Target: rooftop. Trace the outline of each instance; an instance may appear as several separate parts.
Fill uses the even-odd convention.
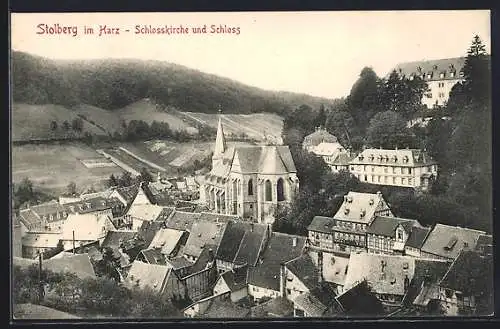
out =
[[[320,216],[315,216],[312,221],[310,225],[306,228],[310,231],[320,232],[325,233],[332,233],[332,229],[334,225],[335,221],[334,219],[330,217]]]
[[[222,238],[225,227],[224,223],[217,223],[206,221],[196,221],[191,227],[190,233],[185,245],[183,253],[190,256],[198,257],[201,253],[204,246],[207,245],[218,246]],[[181,232],[176,230],[174,231]]]
[[[436,224],[427,237],[422,247],[422,252],[430,253],[431,254],[452,259],[456,258],[464,247],[474,249],[480,235],[485,234],[485,232],[471,229],[441,224]]]
[[[182,231],[167,228],[163,228],[157,231],[150,244],[149,243],[149,248],[152,249],[158,248],[163,255],[170,256],[174,252],[176,247],[178,246],[183,235]]]
[[[147,286],[153,290],[157,292],[161,292],[167,277],[170,274],[171,268],[170,266],[151,264],[144,263],[139,261],[134,261],[129,271],[126,279],[125,284],[130,287],[137,286],[141,288],[145,288]]]
[[[398,74],[408,77],[413,75],[422,77],[424,75],[424,80],[443,80],[456,79],[461,78],[459,74],[462,70],[465,64],[465,57],[459,57],[457,58],[452,58],[432,60],[428,60],[400,63],[394,68]],[[432,72],[431,78],[427,78],[427,74]],[[445,73],[443,77],[441,77],[441,73]],[[455,75],[450,74],[455,71]]]
[[[424,151],[417,149],[377,149],[372,148],[364,150],[350,162],[353,164],[377,164],[386,166],[409,167],[414,167],[418,166],[436,164],[436,162]]]
[[[397,227],[401,225],[409,235],[412,231],[413,227],[421,225],[416,220],[399,218],[398,217],[376,216],[375,218],[366,231],[367,233],[372,234],[389,237],[395,237],[395,232]]]
[[[22,247],[43,248],[56,248],[62,236],[60,232],[26,232],[25,236],[22,237]]]
[[[198,221],[201,215],[200,213],[185,212],[179,211],[175,211],[166,222],[166,227],[170,228],[183,231],[187,231],[189,232],[194,222]]]
[[[312,290],[317,286],[319,278],[319,272],[312,259],[308,254],[304,254],[296,258],[285,263],[287,269],[293,273],[308,289]]]
[[[336,137],[328,132],[326,129],[319,127],[314,132],[304,137],[303,145],[308,146],[316,146],[323,142],[330,143],[337,143],[338,141]]]
[[[372,220],[375,214],[376,210],[387,209],[389,208],[383,198],[381,193],[374,194],[370,193],[351,192],[344,196],[344,201],[334,217],[337,220],[347,221],[351,222],[367,224]]]
[[[301,236],[290,235],[282,233],[273,232],[267,246],[262,255],[261,261],[254,267],[250,268],[248,280],[249,284],[259,287],[270,289],[277,291],[280,291],[280,277],[281,263],[287,262],[300,256],[304,249],[306,238]]]
[[[107,232],[106,236],[103,241],[101,246],[104,247],[120,247],[121,244],[126,241],[133,239],[137,233],[136,231],[128,230],[111,230]]]

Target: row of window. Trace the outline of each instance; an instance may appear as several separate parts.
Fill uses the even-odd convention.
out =
[[[385,166],[369,166],[366,165],[362,166],[351,166],[351,171],[361,171],[361,168],[365,173],[369,168],[372,173],[376,172],[380,172],[389,173],[389,167]],[[412,174],[412,171],[413,172],[411,167],[392,167],[392,173],[395,174]],[[430,172],[430,167],[429,170]]]
[[[407,185],[412,186],[414,183],[413,178],[409,177],[409,178],[392,177],[392,180],[390,179],[391,177],[389,176],[364,175],[364,177],[361,175],[357,175],[358,179],[362,181],[370,182],[375,183],[379,183],[403,185]]]

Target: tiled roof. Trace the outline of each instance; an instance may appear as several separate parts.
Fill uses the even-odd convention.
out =
[[[59,232],[43,232],[38,233],[32,232],[27,232],[25,236],[21,238],[23,247],[47,248],[56,248],[62,236]]]
[[[131,186],[118,188],[116,190],[120,195],[126,201],[128,205],[132,203],[135,198],[137,194],[139,189],[139,186],[140,185],[136,184]]]
[[[343,256],[331,253],[323,252],[323,278],[325,281],[334,283],[338,285],[344,285],[347,270],[349,262],[349,256]],[[314,264],[318,264],[317,258],[318,254],[315,252],[310,252],[309,254],[313,260]]]
[[[320,232],[325,233],[332,233],[332,228],[334,225],[335,221],[334,219],[330,217],[320,216],[315,216],[312,221],[310,225],[306,228],[310,231]]]
[[[411,232],[406,242],[406,245],[410,247],[420,249],[424,243],[425,240],[427,236],[431,230],[431,228],[425,227],[413,227]]]
[[[222,236],[225,226],[223,223],[216,223],[205,221],[196,221],[191,227],[190,233],[185,245],[183,252],[186,255],[197,257],[200,255],[203,248],[206,245],[218,246],[222,238]]]
[[[333,165],[337,165],[346,166],[355,158],[355,155],[350,154],[347,152],[339,152],[332,162],[331,164]]]
[[[459,57],[457,58],[453,58],[407,62],[398,64],[394,69],[399,74],[408,77],[412,75],[421,76],[425,74],[425,81],[450,80],[459,79],[460,77],[459,73],[463,68],[465,64],[465,57]],[[430,79],[426,76],[429,72],[433,73]],[[445,77],[440,77],[440,73],[445,73]],[[451,72],[455,72],[455,76],[451,76]]]
[[[488,247],[492,247],[493,245],[493,240],[492,235],[489,235],[485,234],[479,236],[476,245],[476,250],[480,250],[481,248]]]
[[[293,303],[289,300],[285,298],[279,297],[278,298],[274,298],[264,303],[254,307],[253,306],[251,310],[251,314],[253,318],[276,317],[293,317]]]
[[[155,221],[151,222],[149,221],[144,221],[141,225],[141,227],[139,228],[137,236],[143,240],[145,246],[149,246],[154,238],[156,234],[160,229],[164,228],[164,223]]]
[[[286,265],[287,269],[291,271],[309,290],[313,289],[317,286],[319,277],[319,272],[312,259],[308,254],[304,254],[299,257],[287,262]]]
[[[412,231],[413,226],[420,226],[418,221],[410,219],[405,219],[396,217],[376,216],[375,218],[366,231],[367,233],[372,234],[389,237],[395,237],[395,229],[401,224],[407,233],[413,232]]]
[[[280,291],[280,264],[298,257],[302,254],[305,245],[306,237],[290,235],[282,233],[274,232],[271,237],[266,248],[263,253],[261,261],[254,267],[250,268],[248,280],[249,284],[260,287]],[[296,239],[296,247],[293,246],[293,240]]]
[[[358,316],[379,315],[383,314],[383,307],[380,301],[370,289],[366,281],[361,281],[348,290],[343,292],[342,294],[336,297],[337,300],[342,307],[345,314],[353,316],[358,315]]]
[[[98,240],[105,237],[103,234],[103,227],[110,230],[115,228],[110,219],[106,215],[84,214],[70,214],[63,224],[62,239],[65,240],[73,240],[73,231],[75,240]]]
[[[363,253],[351,254],[349,263],[348,272],[345,281],[345,288],[349,288],[366,279],[375,293],[382,294],[405,295],[405,288],[404,281],[406,276],[410,282],[414,274],[415,266],[415,258],[407,256],[400,256],[382,255]]]
[[[437,164],[427,153],[421,150],[417,149],[365,149],[356,157],[351,162],[351,164],[378,164],[386,166],[407,167],[413,167],[433,164]]]
[[[127,286],[132,287],[138,285],[141,289],[147,286],[157,292],[161,292],[163,289],[167,278],[171,270],[171,266],[149,264],[138,261],[134,261],[128,273],[125,283]]]
[[[443,257],[453,259],[457,257],[465,245],[469,248],[474,249],[479,236],[485,233],[481,231],[466,228],[450,226],[441,224],[436,224],[427,237],[421,249],[424,252]]]
[[[178,256],[180,257],[170,258],[172,259],[167,259],[167,263],[175,269],[180,269],[188,267],[193,266],[194,263],[186,258],[182,256]]]
[[[20,209],[20,214],[19,218],[21,222],[25,225],[25,227],[29,229],[34,228],[40,227],[42,225],[42,221],[40,217],[30,209],[22,209],[21,211]]]
[[[144,257],[149,264],[164,265],[168,264],[167,263],[165,256],[159,249],[146,249],[141,251],[141,252],[144,256]]]
[[[431,293],[435,293],[437,291],[431,287],[436,287],[438,283],[449,268],[452,262],[447,261],[442,261],[427,259],[415,259],[415,269],[413,278],[412,278],[410,286],[405,299],[407,303],[414,303],[417,298],[416,304],[422,303],[424,299],[429,298]]]
[[[216,253],[217,259],[233,263],[254,265],[257,261],[262,245],[264,239],[267,233],[267,225],[261,224],[238,221],[231,221],[227,223],[218,247]]]
[[[215,222],[220,222],[237,221],[242,219],[239,216],[235,215],[228,215],[215,213],[205,212],[201,212],[200,218],[199,219],[201,220]]]
[[[353,192],[351,191],[344,197],[344,201],[334,217],[336,220],[340,220],[366,224],[370,222],[381,203],[387,208],[387,206],[381,194]]]
[[[442,287],[461,292],[466,296],[478,296],[490,293],[493,291],[493,264],[491,258],[482,256],[477,252],[469,250],[463,250],[450,267],[448,271],[444,276],[439,285]]]
[[[82,214],[92,212],[100,211],[112,208],[112,203],[108,201],[108,200],[104,198],[99,196],[99,197],[90,198],[82,201],[73,202],[64,204],[64,207],[68,213],[78,213]]]
[[[103,247],[119,247],[121,243],[133,239],[134,237],[137,233],[136,231],[128,230],[111,230],[109,231],[108,231],[101,245]]]
[[[323,315],[328,309],[332,308],[340,311],[341,307],[335,298],[335,293],[332,287],[327,283],[323,283],[316,287],[309,292],[300,295],[294,300],[294,304],[305,311],[309,316],[314,316],[318,317]]]
[[[226,272],[222,274],[222,277],[228,286],[231,292],[232,292],[238,291],[246,287],[247,283],[248,266],[244,266],[240,268],[236,268],[232,271],[226,271]]]
[[[326,129],[317,129],[316,131],[304,137],[303,144],[307,146],[316,146],[322,142],[335,143],[338,141],[336,137],[328,132]]]
[[[55,272],[70,272],[75,274],[82,279],[92,277],[96,277],[94,270],[89,258],[88,254],[78,254],[74,255],[70,255],[58,258],[53,258],[46,260],[42,261],[42,268]],[[39,263],[35,260],[28,260],[28,259],[13,257],[13,265],[18,265],[24,267]]]
[[[322,142],[310,150],[314,153],[319,156],[332,156],[336,154],[341,154],[345,149],[340,143],[336,142],[337,143]]]
[[[134,218],[136,218],[145,221],[153,221],[157,220],[160,215],[163,211],[164,208],[161,206],[149,204],[140,204],[138,205],[132,205],[126,214]]]
[[[59,212],[61,213],[65,211],[64,207],[54,200],[52,200],[52,201],[36,205],[30,206],[30,209],[38,215],[39,217],[46,216],[53,214],[57,214]]]
[[[149,245],[149,249],[159,248],[160,251],[163,255],[170,256],[175,249],[179,244],[183,234],[183,232],[178,230],[171,229],[163,228],[157,231],[153,239]]]
[[[229,300],[215,300],[211,302],[208,308],[200,317],[207,318],[224,318],[241,319],[247,317],[250,313],[250,309],[241,307],[233,303]]]
[[[176,210],[170,217],[166,222],[166,227],[174,229],[184,231],[190,231],[191,227],[194,222],[198,221],[201,215],[200,213],[184,212],[178,211]]]

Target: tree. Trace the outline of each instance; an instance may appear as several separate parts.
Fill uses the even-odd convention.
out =
[[[70,196],[75,196],[77,193],[77,187],[75,182],[70,182],[67,186],[67,194]]]
[[[118,178],[115,177],[114,174],[111,174],[108,180],[108,184],[106,184],[110,187],[118,186],[119,185]]]
[[[410,130],[406,127],[406,122],[401,115],[393,111],[387,111],[378,113],[370,120],[370,124],[367,130],[367,143],[372,147],[381,147],[385,149],[390,149],[406,147],[412,147],[414,143],[413,137]]]
[[[354,119],[350,113],[346,111],[330,111],[327,117],[325,126],[328,131],[338,138],[340,143],[345,146],[352,146],[352,142],[351,138],[355,136],[355,123]]]
[[[18,201],[17,204],[22,205],[27,202],[35,199],[35,195],[32,181],[28,178],[24,178],[18,185],[15,193],[15,197],[16,197]]]
[[[53,131],[57,130],[58,126],[57,122],[55,121],[51,121],[50,125],[50,129]]]
[[[370,119],[373,115],[381,110],[378,100],[381,86],[382,86],[382,82],[371,67],[364,67],[362,70],[357,81],[353,85],[347,100],[349,110],[357,125],[363,130],[365,129]]]
[[[83,130],[83,126],[84,124],[82,119],[78,117],[72,120],[72,128],[74,131],[81,132]]]
[[[491,101],[491,81],[489,63],[489,59],[486,53],[485,47],[477,34],[473,40],[468,52],[463,70],[465,80],[463,84],[465,93],[467,93],[469,97],[469,102],[474,102],[483,105],[489,105]]]
[[[103,257],[96,265],[97,273],[99,276],[103,276],[116,281],[116,282],[120,282],[120,274],[118,269],[121,268],[120,260],[120,256],[117,252],[116,254],[113,249],[109,247],[105,247],[102,253]]]
[[[133,183],[133,179],[131,173],[127,171],[125,171],[121,176],[119,179],[119,186],[125,187],[127,186],[131,186]]]
[[[321,105],[316,116],[316,122],[315,126],[320,127],[320,126],[323,127],[325,126],[326,119],[326,115],[325,108],[324,104],[321,104]]]

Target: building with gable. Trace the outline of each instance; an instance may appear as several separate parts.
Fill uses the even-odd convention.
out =
[[[426,152],[416,149],[396,149],[392,150],[386,149],[375,149],[371,148],[364,150],[349,163],[349,171],[361,181],[373,184],[414,188],[419,188],[423,190],[427,190],[432,182],[437,176],[438,172],[438,164]]]
[[[342,146],[338,142],[337,138],[322,127],[317,127],[314,132],[304,137],[303,143],[302,145],[304,150],[311,152],[318,147],[322,143],[327,144],[332,144]]]
[[[423,95],[422,103],[429,108],[446,105],[451,90],[455,84],[464,80],[464,75],[463,70],[465,63],[465,57],[410,62],[398,64],[395,69],[398,74],[412,80],[417,77],[426,82],[429,88],[428,92]]]
[[[420,234],[419,229],[424,229],[416,220],[394,217],[376,216],[372,223],[367,229],[367,248],[368,252],[377,254],[381,253],[388,254],[404,254],[406,249],[407,242],[412,234]],[[419,237],[414,237],[412,240]]]
[[[275,209],[281,205],[289,204],[298,191],[299,185],[295,165],[288,146],[265,145],[261,146],[238,146],[228,147],[224,135],[221,119],[219,118],[217,134],[212,162],[212,169],[206,176],[204,181],[200,188],[200,201],[213,211],[217,213],[238,215],[244,218],[252,218],[262,222],[273,223]]]

